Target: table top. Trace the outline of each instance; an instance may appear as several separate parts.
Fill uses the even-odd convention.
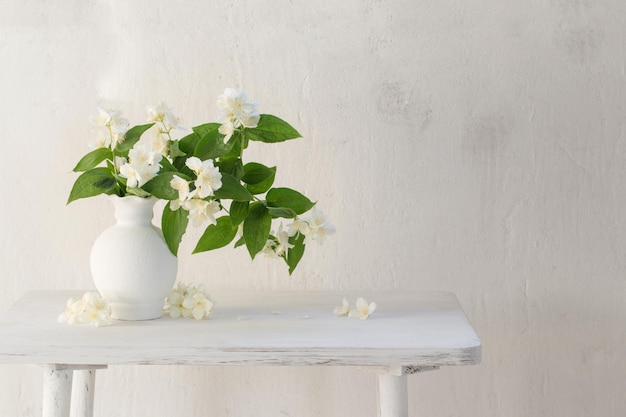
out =
[[[70,325],[56,321],[69,297],[80,298],[84,291],[33,291],[27,293],[0,317],[0,364],[55,364],[88,365],[146,364],[243,365],[266,365],[427,366],[472,365],[481,361],[481,343],[466,317],[454,294],[442,292],[379,292],[375,293],[303,292],[228,292],[211,294],[216,303],[212,318],[203,320],[162,318],[148,321],[113,321],[112,325],[99,327]],[[353,306],[358,295],[377,303],[378,309],[366,320],[334,316],[333,309],[340,305],[344,295]]]

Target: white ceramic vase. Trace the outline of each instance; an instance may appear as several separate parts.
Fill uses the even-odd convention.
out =
[[[113,318],[124,320],[147,320],[161,317],[165,297],[174,285],[177,272],[177,259],[169,250],[164,240],[160,229],[152,225],[153,209],[156,199],[133,196],[120,197],[113,194],[110,199],[115,209],[116,224],[107,229],[96,239],[91,252],[91,269],[95,286],[106,301],[110,302]]]

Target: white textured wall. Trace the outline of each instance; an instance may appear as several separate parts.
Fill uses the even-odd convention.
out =
[[[94,238],[112,222],[112,211],[104,199],[83,200],[64,206],[75,176],[69,171],[86,150],[90,117],[98,104],[120,106],[135,123],[143,123],[145,106],[165,99],[189,127],[215,118],[214,100],[225,87],[242,87],[261,104],[261,112],[277,114],[294,124],[306,138],[276,146],[252,145],[247,158],[279,165],[278,183],[302,190],[330,214],[339,233],[323,247],[311,247],[295,275],[289,278],[283,266],[260,259],[251,264],[244,250],[181,256],[180,278],[216,289],[398,289],[455,291],[484,342],[482,365],[417,375],[408,381],[412,416],[620,416],[626,414],[625,386],[626,149],[625,4],[622,0],[514,0],[228,1],[94,1],[4,0],[0,18],[0,311],[9,307],[25,290],[91,287],[87,257]],[[375,379],[352,369],[325,369],[132,367],[111,369],[98,376],[97,416],[269,416],[290,417],[375,416]],[[0,366],[0,416],[37,416],[41,406],[40,374],[36,368]]]

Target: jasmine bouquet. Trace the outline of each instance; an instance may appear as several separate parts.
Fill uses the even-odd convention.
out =
[[[297,130],[283,120],[273,115],[259,113],[257,103],[250,101],[244,91],[227,88],[217,101],[218,113],[217,122],[206,123],[192,128],[190,133],[179,139],[173,139],[172,132],[181,128],[172,110],[162,103],[149,109],[148,123],[131,127],[120,111],[100,109],[98,116],[93,119],[95,135],[91,143],[92,150],[79,161],[72,171],[81,172],[73,186],[67,202],[103,194],[123,196],[154,197],[168,201],[163,210],[161,226],[164,238],[171,252],[177,256],[179,246],[189,224],[204,228],[204,232],[198,241],[193,253],[203,252],[224,247],[234,242],[234,247],[245,246],[253,260],[258,253],[285,261],[291,274],[301,259],[308,241],[314,240],[321,244],[326,236],[334,233],[334,228],[311,200],[298,191],[284,187],[273,187],[277,167],[269,167],[257,162],[244,162],[243,155],[250,141],[277,143],[302,137]],[[147,132],[153,132],[152,138],[148,140]]]

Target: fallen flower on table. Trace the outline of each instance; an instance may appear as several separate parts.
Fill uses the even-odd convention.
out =
[[[103,325],[107,325],[111,324],[111,309],[107,302],[103,299],[99,293],[95,292],[86,292],[78,301],[71,298],[67,301],[65,309],[58,319],[59,322],[74,325],[91,325],[97,327]]]
[[[377,307],[376,302],[368,303],[363,297],[358,297],[356,303],[356,309],[350,309],[350,305],[346,298],[343,298],[342,305],[335,308],[332,314],[342,317],[356,317],[365,320],[374,312]]]
[[[342,305],[335,308],[333,312],[333,314],[337,315],[338,316],[346,316],[348,315],[350,310],[349,307],[349,303],[345,297],[344,297],[342,301]]]
[[[349,317],[357,317],[363,320],[367,319],[375,310],[377,307],[376,303],[372,302],[368,304],[365,298],[359,297],[356,302],[356,309],[350,310]]]
[[[195,287],[196,286],[179,283],[167,296],[165,301],[164,312],[173,318],[183,317],[186,318],[193,318],[197,320],[210,317],[212,313],[215,304],[211,297],[208,293],[204,292],[201,286]]]

